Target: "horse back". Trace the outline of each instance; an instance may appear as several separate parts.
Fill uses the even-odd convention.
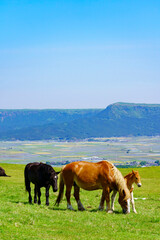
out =
[[[49,184],[50,178],[54,178],[54,177],[56,173],[53,168],[49,165],[43,163],[33,162],[35,163],[30,163],[26,165],[25,170],[25,179],[29,179],[27,180],[33,183],[33,184],[37,184],[41,187],[45,186]]]
[[[45,178],[45,173],[43,167],[43,163],[39,163],[35,162],[36,163],[30,163],[26,165],[25,170],[25,180],[27,177],[28,181],[29,181],[33,183],[33,184],[37,184],[41,186],[44,186],[45,182],[44,184]]]
[[[93,163],[89,162],[80,161],[78,162],[74,162],[66,165],[62,170],[62,172],[65,184],[73,184],[74,181],[79,187],[80,187],[87,190],[92,190],[101,189],[105,186],[107,185],[111,187],[113,179],[113,173],[111,169],[112,165],[105,161],[102,161],[97,163]]]

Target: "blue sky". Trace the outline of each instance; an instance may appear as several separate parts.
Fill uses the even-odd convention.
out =
[[[107,0],[103,1],[99,0],[90,1],[82,0],[48,1],[36,0],[25,1],[0,0],[0,109],[31,108],[37,109],[50,108],[104,108],[108,105],[117,102],[148,103],[160,103],[160,1],[136,0],[132,1],[116,0]]]

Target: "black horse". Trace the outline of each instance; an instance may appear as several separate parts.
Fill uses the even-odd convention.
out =
[[[5,171],[1,166],[0,169],[0,176],[9,177],[11,176],[8,176],[5,172]]]
[[[34,162],[36,163],[30,163],[26,165],[24,172],[25,179],[25,183],[26,191],[28,191],[29,195],[29,203],[32,203],[31,190],[30,183],[31,181],[34,185],[35,183],[34,194],[34,203],[37,203],[37,192],[38,194],[38,204],[41,204],[41,199],[40,201],[41,193],[40,188],[43,187],[47,188],[46,189],[46,205],[49,205],[49,192],[50,184],[52,187],[54,192],[56,192],[58,190],[57,185],[58,176],[57,176],[59,172],[55,172],[55,170],[49,165],[42,163]]]

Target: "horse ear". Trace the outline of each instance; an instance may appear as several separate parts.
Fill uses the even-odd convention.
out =
[[[56,172],[57,176],[61,171],[58,171],[60,172]]]
[[[123,193],[124,197],[126,194],[123,188]]]
[[[135,173],[133,169],[132,171],[133,175]]]

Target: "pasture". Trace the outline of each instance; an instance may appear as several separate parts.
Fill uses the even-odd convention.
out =
[[[0,177],[0,239],[5,240],[26,240],[30,239],[34,240],[45,239],[43,240],[54,239],[60,240],[63,239],[108,239],[112,240],[125,239],[135,239],[156,240],[160,239],[160,167],[138,168],[141,177],[142,187],[140,188],[135,186],[134,191],[135,203],[138,214],[134,214],[131,208],[131,213],[126,215],[122,214],[122,210],[116,199],[115,204],[115,213],[111,214],[98,210],[101,194],[101,190],[93,191],[89,192],[81,189],[80,194],[81,200],[86,209],[84,212],[67,210],[65,195],[62,201],[58,207],[54,205],[58,192],[54,193],[50,188],[50,206],[45,206],[45,196],[44,187],[42,190],[41,205],[31,204],[28,203],[28,193],[25,192],[24,181],[24,165],[16,164],[9,164],[1,163],[0,165],[5,169],[7,174],[13,177]],[[74,198],[72,194],[71,200],[73,207],[77,210],[77,206]],[[120,169],[123,175],[127,174],[132,169]],[[61,168],[54,168],[55,170],[59,170]],[[33,195],[33,184],[32,187],[32,197]]]

